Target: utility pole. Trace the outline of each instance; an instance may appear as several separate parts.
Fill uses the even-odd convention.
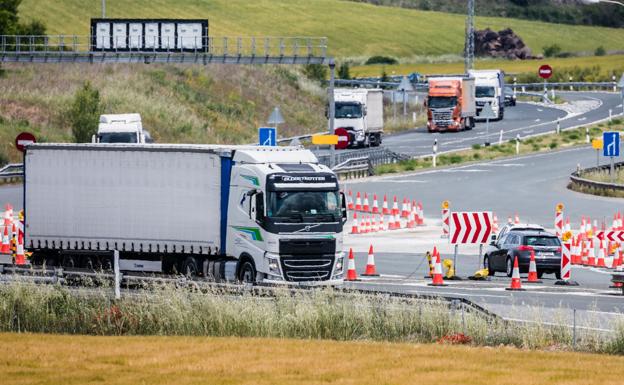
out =
[[[101,2],[102,18],[103,18],[107,17],[105,16],[106,6],[106,0],[102,0]]]
[[[474,53],[475,49],[474,44],[475,31],[474,28],[475,6],[475,0],[467,0],[468,8],[466,21],[465,44],[465,73],[467,74],[469,70],[473,69],[474,59]]]

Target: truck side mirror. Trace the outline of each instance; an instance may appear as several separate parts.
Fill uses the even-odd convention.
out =
[[[365,105],[363,108],[363,116],[366,116],[367,114],[367,108]]]
[[[261,223],[265,222],[264,221],[265,216],[264,203],[264,193],[260,192],[254,195],[256,212],[255,218],[256,222]]]
[[[340,193],[341,203],[341,214],[343,226],[347,221],[347,213],[346,198],[344,192],[342,192]]]

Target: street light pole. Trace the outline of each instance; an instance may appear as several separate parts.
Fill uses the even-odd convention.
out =
[[[105,13],[106,7],[106,0],[102,0],[101,3],[102,18],[103,18],[107,17],[105,15],[106,11]]]

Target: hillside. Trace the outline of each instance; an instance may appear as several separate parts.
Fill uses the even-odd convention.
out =
[[[264,125],[274,106],[280,106],[286,123],[279,127],[280,137],[320,131],[325,126],[323,92],[320,87],[305,80],[292,68],[273,66],[262,67],[213,65],[208,67],[198,66],[148,65],[49,65],[4,65],[5,74],[0,77],[0,164],[7,159],[20,160],[20,155],[13,147],[14,136],[21,131],[31,131],[42,141],[72,141],[69,123],[65,116],[76,91],[87,79],[100,91],[105,113],[140,112],[145,125],[157,142],[206,143],[249,143],[256,140],[256,128]]]
[[[190,0],[107,0],[107,17],[143,17],[208,18],[210,22],[210,34],[214,36],[241,36],[257,35],[280,36],[328,36],[330,53],[338,57],[367,57],[375,54],[396,56],[403,58],[426,55],[460,54],[464,45],[464,15],[387,7],[380,7],[369,4],[335,0],[212,0],[208,1]],[[543,47],[555,43],[562,47],[563,51],[584,51],[593,52],[599,44],[608,50],[621,50],[624,46],[624,34],[621,30],[609,28],[563,25],[504,18],[479,17],[476,24],[479,29],[490,27],[496,31],[510,26],[534,52],[539,53]],[[100,0],[23,0],[19,9],[21,18],[27,21],[33,18],[43,20],[51,34],[88,34],[90,17],[101,17]]]
[[[579,25],[593,25],[619,28],[624,27],[624,8],[614,5],[605,3],[588,5],[579,0],[479,0],[475,2],[476,15],[486,16],[509,17],[532,20]],[[429,10],[454,13],[466,14],[467,0],[349,0],[356,2],[363,2],[378,5],[401,7],[412,9]]]

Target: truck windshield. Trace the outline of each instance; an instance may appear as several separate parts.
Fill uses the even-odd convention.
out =
[[[120,132],[116,133],[103,133],[99,134],[99,143],[137,143],[137,134],[133,132]]]
[[[339,220],[341,216],[340,209],[338,192],[334,191],[278,191],[269,193],[267,212],[267,216],[273,218],[284,218],[302,222],[304,221],[323,222]]]
[[[491,98],[495,97],[495,88],[493,87],[481,86],[477,86],[476,89],[475,93],[477,98]]]
[[[457,104],[457,97],[434,97],[430,96],[428,100],[428,106],[431,108],[451,108],[456,106]]]
[[[358,103],[344,103],[340,102],[335,104],[335,118],[339,119],[350,118],[362,118],[362,106]]]

